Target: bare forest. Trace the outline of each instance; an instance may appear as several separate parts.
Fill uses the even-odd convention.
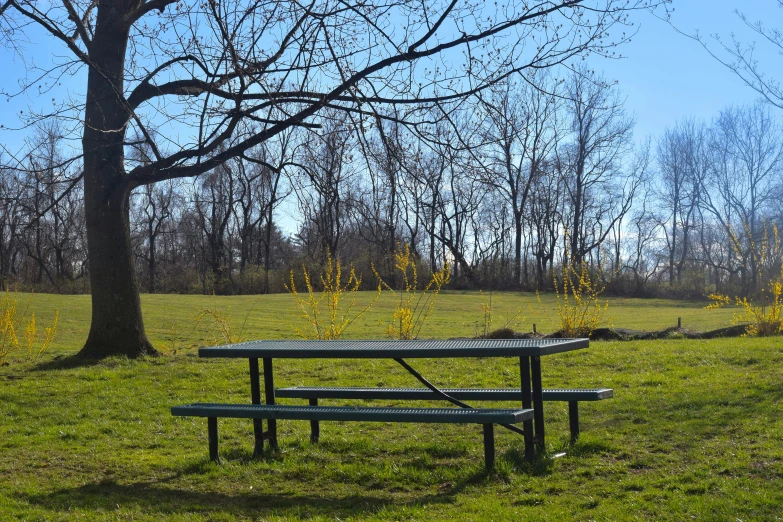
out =
[[[767,105],[728,106],[708,122],[686,118],[674,123],[659,137],[634,136],[634,116],[623,109],[623,93],[612,81],[586,69],[577,69],[562,78],[548,72],[511,76],[474,95],[452,103],[445,100],[412,118],[394,112],[356,119],[349,112],[325,109],[303,126],[296,126],[192,179],[174,179],[137,187],[131,195],[131,237],[139,286],[146,292],[231,294],[281,292],[290,270],[321,265],[330,253],[362,274],[367,289],[375,286],[371,265],[390,280],[394,248],[407,243],[427,270],[437,270],[447,262],[453,266],[452,288],[515,290],[548,290],[563,263],[584,262],[604,279],[610,294],[640,296],[658,295],[698,298],[712,292],[754,295],[779,267],[777,231],[783,221],[783,128],[778,114]],[[0,279],[6,286],[50,292],[90,292],[80,160],[74,154],[61,123],[49,120],[34,127],[23,154],[3,154],[0,184]],[[128,170],[155,159],[142,135],[125,144]]]

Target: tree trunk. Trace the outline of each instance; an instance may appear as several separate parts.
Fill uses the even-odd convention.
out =
[[[148,261],[149,293],[153,295],[156,291],[156,270],[157,266],[156,253],[156,233],[151,233],[149,236],[149,256]]]
[[[272,193],[267,211],[264,248],[264,294],[269,294],[269,272],[271,268],[271,243],[273,227],[274,223],[273,218],[274,205],[276,204],[276,194]]]
[[[435,230],[436,220],[435,209],[436,199],[433,195],[431,209],[429,237],[430,243],[429,247],[430,261],[430,270],[435,273],[436,270],[436,234]]]
[[[83,140],[84,164],[84,198],[89,256],[92,303],[92,320],[89,336],[79,355],[86,358],[102,358],[110,356],[126,356],[132,358],[147,354],[158,354],[145,334],[131,244],[129,221],[129,202],[130,188],[125,180],[123,142],[129,115],[122,98],[125,53],[128,39],[128,29],[120,26],[128,6],[108,9],[101,5],[98,10],[95,33],[90,54],[92,64],[89,69]]]
[[[516,290],[520,289],[522,265],[522,257],[521,253],[522,249],[522,213],[516,209],[514,209],[514,224],[515,228],[514,249],[514,280],[513,289]]]
[[[101,174],[91,170],[85,156],[85,174],[91,172],[90,176],[85,175],[85,206],[87,217],[87,224],[92,304],[92,321],[89,336],[79,355],[89,358],[99,358],[118,355],[133,358],[147,354],[157,354],[146,335],[143,322],[137,281],[133,261],[129,227],[128,193],[119,193],[110,198],[104,198],[96,188],[102,178]]]
[[[674,273],[675,267],[676,241],[677,235],[677,222],[679,194],[679,183],[675,177],[675,186],[673,210],[671,240],[671,248],[669,254],[669,285],[674,287],[675,281]]]
[[[580,247],[581,232],[583,213],[583,183],[584,165],[585,161],[584,157],[584,153],[580,151],[579,156],[580,160],[576,171],[576,177],[575,181],[576,185],[575,194],[573,202],[573,214],[574,212],[570,242],[570,265],[575,266],[580,265],[584,258],[584,253]],[[581,149],[584,150],[584,145],[580,145]]]

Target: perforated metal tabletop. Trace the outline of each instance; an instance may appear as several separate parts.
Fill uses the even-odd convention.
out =
[[[291,340],[273,341],[261,340],[211,347],[199,348],[199,356],[210,358],[320,358],[421,358],[466,357],[540,356],[586,348],[589,346],[589,339],[576,339],[531,339],[497,340],[474,339],[390,341],[366,340],[346,340],[324,341]]]

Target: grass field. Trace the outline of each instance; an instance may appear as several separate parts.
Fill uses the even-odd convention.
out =
[[[203,309],[211,309],[229,318],[234,335],[247,339],[299,338],[294,327],[304,326],[297,314],[293,298],[285,293],[266,296],[238,296],[224,297],[189,295],[142,295],[142,302],[148,334],[156,347],[174,349],[181,353],[194,353],[199,345],[222,342],[220,333],[213,320],[206,316],[198,326],[194,317]],[[676,325],[680,316],[684,327],[702,331],[731,325],[734,309],[704,310],[705,302],[676,301],[656,299],[608,298],[609,306],[601,325],[644,330],[658,330]],[[448,291],[438,296],[434,311],[421,330],[422,338],[441,338],[473,336],[483,331],[483,314],[481,303],[490,303],[490,294],[465,291]],[[60,327],[57,339],[49,355],[76,353],[84,341],[89,330],[90,296],[29,295],[20,293],[18,301],[23,304],[32,299],[31,309],[35,311],[40,325],[50,322],[55,310],[60,310]],[[538,332],[552,332],[557,330],[557,307],[554,295],[542,295],[540,302],[533,293],[503,293],[492,294],[493,329],[510,323],[518,331],[531,331],[535,322]],[[384,293],[364,315],[347,329],[344,338],[384,338],[386,327],[393,314],[394,300],[390,293]],[[361,309],[373,300],[374,293],[362,292],[357,295],[355,309]]]
[[[114,359],[82,366],[60,356],[77,351],[89,325],[89,298],[38,295],[32,305],[41,321],[60,309],[60,336],[38,364],[16,361],[0,370],[0,520],[613,520],[781,520],[783,501],[783,337],[701,341],[595,342],[586,350],[544,358],[544,386],[614,387],[615,399],[581,406],[582,437],[564,458],[523,462],[520,436],[497,429],[498,465],[493,473],[484,472],[480,427],[324,422],[321,444],[311,446],[307,422],[280,422],[280,451],[252,460],[252,427],[249,421],[228,420],[221,422],[221,466],[208,459],[205,420],[170,417],[171,405],[195,401],[248,402],[247,362],[198,359],[194,347],[215,337],[212,327],[194,325],[194,315],[205,306],[230,314],[236,332],[247,338],[292,337],[290,296],[248,297],[143,296],[147,324],[154,343],[169,345],[174,338],[178,355],[137,361]],[[391,361],[337,361],[280,361],[276,367],[279,386],[312,384],[400,386],[416,383]],[[617,327],[658,329],[673,325],[681,316],[685,327],[704,330],[731,324],[731,310],[707,312],[701,303],[612,299],[607,317]],[[423,374],[442,386],[513,386],[519,382],[515,362],[503,359],[412,361]],[[423,337],[471,336],[481,321],[480,298],[474,293],[444,293]],[[531,295],[497,294],[493,296],[495,327],[523,306],[519,330],[554,330]],[[549,452],[567,447],[568,430],[565,404],[546,404]],[[349,337],[380,338],[392,304],[385,300],[354,325]]]

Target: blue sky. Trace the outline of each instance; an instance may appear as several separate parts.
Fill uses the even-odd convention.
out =
[[[677,33],[670,25],[647,14],[639,14],[634,18],[641,28],[632,42],[619,49],[626,58],[620,60],[590,59],[591,67],[618,81],[626,99],[626,109],[637,116],[636,138],[658,137],[666,127],[685,117],[710,119],[723,107],[732,104],[752,103],[758,96],[727,69],[709,56],[699,44]],[[744,28],[733,11],[739,7],[752,20],[767,20],[783,29],[783,11],[777,7],[777,0],[675,0],[673,22],[681,31],[692,34],[698,32],[711,42],[710,34],[717,33],[728,41],[732,32],[745,41],[759,40],[758,36]],[[0,49],[0,91],[12,91],[24,70],[18,58]],[[50,106],[51,94],[38,100],[21,97],[8,103],[0,99],[0,124],[16,125],[15,115],[29,104]],[[48,38],[33,36],[26,48],[29,57],[45,59],[53,54],[66,55],[64,51]],[[769,46],[760,46],[757,55],[770,73],[778,73],[782,58]],[[23,134],[0,130],[0,141],[13,149],[21,145]]]
[[[760,97],[730,71],[714,59],[697,43],[677,33],[670,25],[651,16],[636,17],[641,26],[638,35],[619,51],[628,58],[620,60],[591,60],[591,66],[604,71],[607,77],[616,79],[626,98],[626,110],[637,115],[636,138],[659,136],[666,127],[685,117],[693,117],[709,120],[726,105],[752,103]],[[690,34],[700,33],[709,46],[717,51],[719,47],[709,35],[718,33],[724,41],[729,42],[732,32],[745,42],[759,41],[759,36],[745,27],[733,11],[739,8],[751,21],[764,20],[783,30],[783,9],[778,8],[776,0],[675,0],[672,22],[680,31]],[[757,56],[762,63],[768,64],[764,69],[772,74],[779,72],[782,60],[770,45],[758,45]]]

